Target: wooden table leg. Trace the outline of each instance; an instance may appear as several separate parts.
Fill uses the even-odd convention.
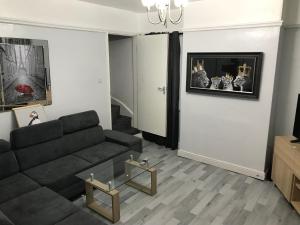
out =
[[[151,174],[151,195],[155,195],[157,192],[157,170],[155,168],[151,168],[149,171]]]
[[[147,169],[144,171],[150,172],[151,177],[151,181],[150,188],[135,181],[131,180],[126,183],[127,185],[132,187],[136,189],[152,196],[156,194],[157,192],[157,170],[154,168],[149,168],[151,169]]]
[[[99,182],[97,181],[86,181],[85,187],[86,189],[86,203],[87,207],[91,209],[104,217],[114,223],[118,222],[120,219],[120,206],[119,191],[115,190],[109,191],[108,190],[104,190],[101,188],[97,188],[99,186]],[[110,196],[112,202],[112,206],[111,210],[108,209],[104,207],[95,200],[93,192],[94,188],[96,188],[104,193]]]
[[[120,219],[120,207],[119,192],[117,192],[112,195],[111,194],[112,200],[112,222],[115,223],[119,221]]]

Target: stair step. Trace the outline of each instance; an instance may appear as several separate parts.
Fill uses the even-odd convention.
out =
[[[121,131],[126,130],[131,128],[131,118],[127,116],[123,116],[121,115],[114,121],[113,121],[112,125],[112,129],[115,130]]]
[[[111,107],[111,114],[112,118],[112,122],[113,124],[115,120],[116,121],[120,115],[120,107],[121,106],[112,104]]]
[[[111,107],[112,125],[112,130],[115,130],[123,132],[129,134],[133,135],[139,133],[139,130],[136,129],[131,127],[131,124],[132,118],[127,116],[120,115],[120,106],[118,105],[112,104]]]

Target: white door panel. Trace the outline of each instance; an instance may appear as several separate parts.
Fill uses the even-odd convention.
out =
[[[166,137],[166,129],[167,95],[166,91],[167,87],[168,57],[168,34],[163,34],[161,35],[156,35],[138,36],[136,50],[137,55],[136,60],[137,86],[137,94],[138,102],[137,100],[138,116],[138,129],[154,134]]]

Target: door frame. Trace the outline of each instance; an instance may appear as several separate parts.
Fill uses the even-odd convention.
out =
[[[137,65],[137,37],[140,35],[137,35],[133,37],[133,60],[132,58],[133,66],[133,90],[133,119],[132,117],[133,124],[132,124],[134,128],[137,128],[138,126],[138,88],[138,82]]]

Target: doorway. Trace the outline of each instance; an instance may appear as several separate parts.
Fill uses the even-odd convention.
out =
[[[137,134],[139,131],[134,127],[133,122],[135,114],[134,113],[134,74],[133,51],[133,36],[109,35],[109,52],[110,74],[111,97],[112,129],[130,134]]]
[[[179,104],[180,52],[179,33],[175,32],[171,34],[158,34],[131,36],[109,35],[109,49],[111,84],[112,122],[112,128],[126,133],[133,134],[142,131],[144,138],[167,146],[173,149],[177,149],[178,144],[179,118]]]

